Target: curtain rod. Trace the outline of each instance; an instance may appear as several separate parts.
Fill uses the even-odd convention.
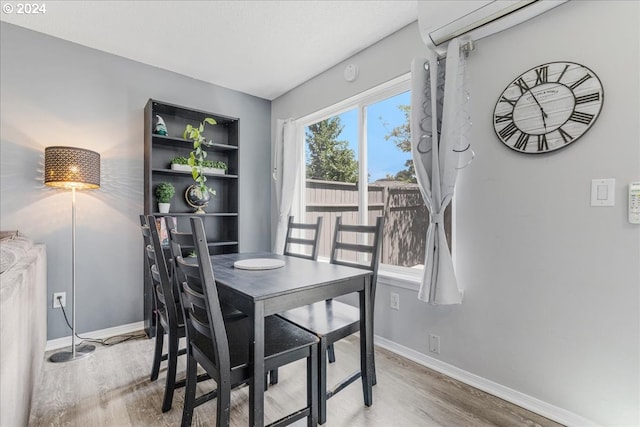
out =
[[[464,54],[466,59],[468,57],[471,51],[475,50],[475,45],[473,41],[474,40],[469,39],[460,45],[460,51]],[[444,54],[437,57],[437,60],[441,60],[446,59],[446,54]]]

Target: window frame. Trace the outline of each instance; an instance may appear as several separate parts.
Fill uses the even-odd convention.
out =
[[[372,104],[411,90],[411,73],[407,73],[332,105],[297,119],[297,140],[302,144],[299,177],[292,208],[294,215],[299,218],[305,218],[305,193],[306,167],[305,129],[309,126],[318,122],[354,109],[358,109],[358,147],[359,177],[360,187],[358,199],[358,210],[360,223],[366,223],[368,214],[368,178],[366,173],[368,169],[367,158],[367,122],[366,107]],[[421,285],[424,269],[398,266],[380,263],[378,277],[378,282],[384,284],[417,291]],[[451,203],[452,214],[451,233],[452,246],[451,250],[455,267],[455,196]],[[319,258],[319,261],[328,262],[329,258]]]

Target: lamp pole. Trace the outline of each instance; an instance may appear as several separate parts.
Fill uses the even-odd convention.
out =
[[[71,274],[72,296],[72,344],[71,346],[72,350],[71,359],[76,359],[76,347],[75,343],[76,333],[76,312],[75,295],[76,273],[76,251],[75,247],[76,241],[76,188],[72,186],[72,243],[71,241],[72,249],[72,269]]]
[[[72,320],[71,318],[72,328],[71,347],[70,351],[62,351],[54,354],[49,358],[53,362],[66,362],[86,357],[92,354],[95,349],[95,345],[82,344],[76,347],[76,288],[76,203],[76,188],[72,185],[72,237],[71,246],[72,252],[71,256],[72,266],[71,274],[72,314]]]

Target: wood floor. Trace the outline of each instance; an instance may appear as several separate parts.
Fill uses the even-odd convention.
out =
[[[29,426],[176,426],[180,425],[184,388],[175,393],[172,411],[162,414],[160,409],[163,395],[165,374],[164,368],[156,382],[149,382],[153,340],[142,339],[123,343],[112,347],[99,347],[91,357],[68,363],[56,364],[46,361],[35,394]],[[374,388],[374,406],[367,408],[363,404],[360,382],[356,382],[328,401],[328,427],[469,426],[558,426],[558,424],[382,349],[376,349],[378,383]],[[279,384],[270,387],[265,396],[265,421],[270,422],[305,405],[305,362],[297,362],[280,370]],[[329,382],[338,380],[358,367],[358,337],[341,341],[336,344],[337,362],[329,366]],[[232,426],[248,426],[248,387],[243,387],[232,391]],[[213,400],[195,409],[193,426],[214,426],[216,405]],[[198,393],[215,387],[215,382],[207,381],[199,385]],[[184,373],[184,356],[180,356],[179,377]],[[307,426],[302,422],[295,425]]]

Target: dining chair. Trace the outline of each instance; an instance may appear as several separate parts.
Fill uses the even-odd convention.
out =
[[[327,351],[329,346],[342,339],[359,331],[360,327],[360,308],[333,300],[326,300],[287,311],[279,314],[283,318],[314,334],[320,339],[318,350],[319,423],[324,424],[327,418],[326,401],[343,389],[361,377],[361,372],[357,371],[337,384],[331,389],[327,391]],[[383,217],[378,217],[374,226],[351,225],[342,223],[342,218],[337,216],[335,227],[330,263],[365,269],[374,272],[371,281],[371,314],[375,305],[375,298],[380,249],[382,241]],[[373,383],[376,383],[375,366],[374,360],[373,369]]]
[[[208,253],[204,227],[201,218],[190,217],[196,252],[195,260],[176,257],[176,264],[183,273],[185,280],[180,286],[181,302],[187,328],[187,381],[182,421],[182,427],[191,426],[194,408],[214,397],[217,399],[216,426],[230,426],[230,397],[232,388],[250,381],[252,373],[252,364],[250,359],[251,323],[250,318],[229,321],[223,317],[211,260]],[[307,401],[305,407],[274,422],[270,426],[285,426],[307,417],[307,426],[317,426],[317,346],[318,340],[316,336],[276,316],[267,316],[265,320],[264,338],[265,344],[264,359],[265,371],[285,365],[301,359],[306,359],[307,371]],[[196,398],[196,375],[198,364],[217,382],[217,389]]]
[[[158,376],[161,361],[167,360],[167,370],[165,390],[162,406],[162,412],[166,412],[171,409],[174,390],[179,387],[184,385],[184,381],[176,382],[177,359],[178,355],[185,354],[186,349],[179,349],[179,339],[185,336],[185,331],[183,315],[176,301],[177,295],[173,290],[172,281],[169,275],[163,249],[160,241],[156,219],[154,216],[145,217],[141,214],[142,233],[145,240],[146,262],[155,303],[156,331],[154,355],[152,366],[151,381],[155,381]],[[163,354],[164,334],[167,335],[168,352]]]
[[[323,217],[319,216],[314,223],[308,223],[294,222],[294,216],[288,216],[288,224],[283,255],[292,256],[317,261],[319,250],[319,243],[323,221]],[[278,384],[278,370],[273,370],[269,372],[270,379],[268,384],[273,385]],[[330,354],[330,361],[334,361],[335,357],[333,350],[333,346],[330,346],[328,350]]]

